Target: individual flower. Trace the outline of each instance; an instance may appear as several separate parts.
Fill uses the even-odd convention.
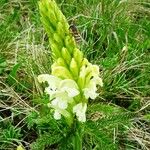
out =
[[[38,76],[38,80],[40,83],[45,82],[47,82],[50,86],[52,90],[55,90],[58,86],[61,80],[61,79],[55,76],[47,74],[42,74]]]
[[[42,82],[46,82],[48,83],[48,87],[45,88],[45,92],[50,95],[51,104],[50,102],[49,106],[55,109],[54,116],[54,118],[58,120],[59,119],[61,118],[62,110],[68,109],[67,108],[69,103],[73,103],[74,101],[73,97],[77,96],[79,93],[78,87],[75,81],[70,79],[65,79],[63,80],[59,78],[52,75],[47,74],[43,74],[38,76],[38,79],[40,83]]]
[[[45,88],[45,92],[51,96],[58,95],[60,94],[58,93],[65,92],[67,93],[69,97],[73,97],[79,94],[78,86],[74,80],[69,79],[65,79],[63,80],[55,76],[47,74],[42,74],[38,76],[38,80],[40,83],[45,82],[46,82],[48,83],[48,87]]]
[[[89,63],[86,69],[86,71],[88,75],[86,81],[85,87],[83,89],[84,95],[86,99],[91,98],[91,99],[95,99],[98,95],[98,93],[96,93],[97,89],[97,85],[103,86],[103,84],[102,80],[99,76],[99,67],[97,65],[93,65]]]
[[[85,112],[86,114],[87,104],[85,103],[80,103],[76,105],[73,107],[73,113],[75,113],[77,117],[80,122],[85,122],[86,120],[86,116]]]
[[[91,99],[95,99],[98,95],[98,93],[96,93],[97,89],[95,81],[94,83],[92,79],[89,84],[83,89],[84,94],[86,99],[91,98]]]

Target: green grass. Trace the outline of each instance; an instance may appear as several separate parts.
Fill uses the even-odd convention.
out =
[[[104,150],[119,149],[131,150],[135,149],[148,150],[150,147],[149,117],[150,109],[149,110],[150,100],[150,2],[147,0],[130,0],[126,1],[112,0],[57,0],[59,6],[68,20],[74,19],[77,27],[84,40],[79,46],[86,56],[91,62],[99,65],[104,84],[104,86],[100,91],[100,95],[95,101],[90,101],[90,105],[88,109],[88,120],[85,126],[85,133],[83,143],[83,148],[89,150],[93,149],[97,150],[100,149]],[[37,0],[18,1],[2,0],[0,3],[0,149],[14,149],[21,144],[27,149],[30,147],[35,150],[51,149],[61,147],[64,149],[72,149],[71,139],[72,135],[69,131],[63,120],[56,122],[51,115],[51,110],[47,109],[46,104],[48,100],[48,96],[43,94],[43,90],[37,81],[36,76],[42,73],[50,73],[50,69],[52,61],[48,43],[48,39],[41,23],[38,8]]]

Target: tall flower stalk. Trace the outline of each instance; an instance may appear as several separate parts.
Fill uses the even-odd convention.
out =
[[[74,123],[76,128],[74,141],[76,150],[81,149],[82,145],[82,131],[81,126],[86,120],[86,114],[88,99],[94,99],[99,95],[96,93],[98,85],[103,86],[102,80],[99,76],[99,68],[97,65],[93,65],[84,57],[82,52],[78,49],[74,38],[69,30],[69,25],[65,17],[60,10],[54,0],[41,0],[39,3],[39,7],[41,18],[41,20],[49,38],[50,47],[52,52],[52,56],[54,61],[51,67],[51,74],[42,74],[38,76],[38,80],[40,83],[44,82],[48,82],[48,87],[45,88],[45,92],[49,95],[50,100],[48,106],[54,110],[54,118],[57,120],[61,119],[61,117],[64,117],[68,125],[72,126]]]

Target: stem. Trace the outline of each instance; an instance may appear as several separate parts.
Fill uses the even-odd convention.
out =
[[[83,129],[83,124],[82,124],[78,122],[76,122],[75,125],[75,131],[74,129],[75,132],[73,140],[74,146],[74,150],[82,150],[82,139],[83,133],[84,127]]]

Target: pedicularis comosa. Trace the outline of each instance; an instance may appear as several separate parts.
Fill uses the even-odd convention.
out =
[[[49,102],[48,107],[54,110],[54,118],[59,121],[63,116],[70,127],[75,121],[82,123],[86,121],[86,114],[88,99],[94,99],[99,95],[96,93],[98,85],[103,86],[103,82],[99,75],[99,67],[90,63],[85,57],[84,59],[83,53],[79,50],[77,46],[74,38],[69,30],[69,24],[54,0],[41,0],[39,3],[39,7],[41,18],[41,20],[49,38],[50,47],[52,52],[52,56],[54,61],[51,67],[51,74],[42,74],[38,76],[38,81],[41,83],[46,81],[49,85],[45,88],[45,92],[49,95]]]

